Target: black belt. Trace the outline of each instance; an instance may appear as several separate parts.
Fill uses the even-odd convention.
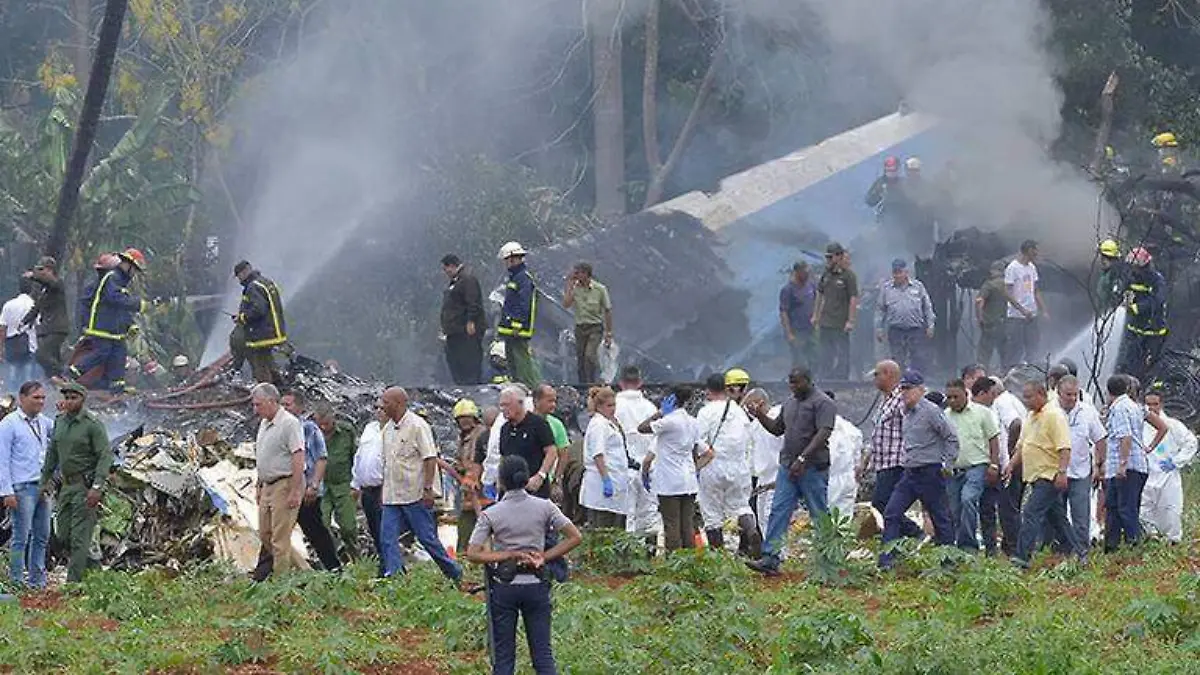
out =
[[[503,562],[488,564],[485,568],[490,581],[504,585],[512,584],[517,575],[531,575],[544,582],[545,566],[535,567],[509,560]]]
[[[69,475],[71,476],[64,475],[62,479],[64,485],[87,485],[89,486],[93,484],[93,480],[92,475],[82,474]]]

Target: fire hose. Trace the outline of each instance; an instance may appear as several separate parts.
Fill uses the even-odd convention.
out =
[[[173,400],[202,389],[214,386],[222,370],[231,360],[231,354],[227,352],[213,363],[200,371],[197,381],[189,385],[171,391],[144,404],[146,408],[156,410],[206,410],[233,407],[244,405],[250,402],[251,398],[249,394],[242,395],[232,399],[186,403],[173,403],[168,401]]]

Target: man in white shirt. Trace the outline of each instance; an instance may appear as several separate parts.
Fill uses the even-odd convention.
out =
[[[405,531],[411,531],[421,545],[446,576],[456,581],[461,578],[462,571],[459,565],[448,555],[438,537],[433,505],[436,497],[434,482],[437,476],[437,451],[429,423],[407,408],[408,398],[406,391],[398,387],[390,387],[382,395],[381,403],[388,420],[382,431],[383,441],[382,466],[383,470],[381,536],[384,576],[388,577],[405,572],[398,539]]]
[[[383,442],[382,427],[387,421],[387,417],[382,408],[378,406],[375,411],[375,418],[366,425],[359,438],[357,450],[354,457],[352,471],[351,490],[355,500],[360,502],[380,563],[379,574],[383,574],[380,533],[382,506],[382,493],[383,475],[382,452]]]
[[[6,389],[10,394],[15,394],[24,382],[37,379],[35,354],[37,350],[37,338],[33,325],[22,325],[22,321],[35,305],[35,301],[31,295],[33,288],[31,279],[21,277],[18,295],[6,302],[0,310],[0,329],[5,334],[4,349],[0,351],[0,358],[6,365],[4,374]]]
[[[1038,353],[1039,333],[1039,319],[1049,319],[1041,292],[1038,286],[1039,276],[1035,263],[1038,256],[1038,243],[1033,240],[1026,240],[1021,245],[1019,255],[1005,268],[1004,279],[1008,302],[1006,317],[1005,366],[1011,367],[1024,363],[1037,363],[1045,356]]]
[[[750,452],[753,475],[753,491],[752,506],[755,510],[761,533],[762,525],[769,521],[775,481],[779,468],[779,454],[783,447],[784,439],[767,431],[758,420],[753,419],[749,430]],[[754,389],[746,394],[742,404],[749,406],[761,405],[765,408],[769,408],[768,417],[776,420],[781,412],[783,406],[776,405],[771,407],[768,393],[762,389]]]
[[[1067,417],[1072,444],[1071,457],[1067,472],[1068,489],[1064,497],[1068,507],[1069,519],[1077,541],[1087,545],[1091,540],[1092,523],[1091,496],[1097,460],[1107,453],[1107,432],[1098,412],[1092,404],[1080,398],[1080,386],[1076,377],[1068,374],[1060,378],[1057,388],[1058,403]]]
[[[698,498],[706,536],[710,547],[718,550],[724,548],[723,527],[727,518],[736,519],[743,538],[751,541],[758,536],[758,528],[749,504],[750,492],[750,470],[748,452],[750,420],[741,405],[726,394],[726,375],[713,374],[707,382],[707,402],[697,414],[702,444],[711,449],[713,459],[705,465],[699,465],[699,491]],[[759,548],[751,543],[753,549]]]
[[[656,413],[658,409],[643,395],[641,370],[636,366],[628,366],[621,371],[620,382],[621,391],[616,394],[616,416],[625,434],[627,454],[639,467],[652,450],[654,442],[654,435],[638,433],[637,427]],[[644,486],[639,476],[634,475],[631,487],[633,494],[631,515],[627,520],[627,531],[644,537],[651,548],[656,545],[658,533],[661,529],[661,516],[658,512],[658,505],[654,494]]]
[[[696,453],[700,440],[699,429],[696,420],[689,415],[683,406],[692,398],[692,389],[679,384],[663,399],[659,411],[638,426],[638,433],[652,433],[655,437],[655,444],[642,463],[641,480],[656,494],[663,523],[665,544],[668,552],[682,548],[694,548],[693,519],[698,482],[696,476]],[[710,457],[705,451],[704,458]]]
[[[1025,486],[1018,472],[1008,484],[986,485],[980,503],[980,527],[987,555],[996,555],[997,518],[1004,537],[1000,549],[1007,555],[1015,555],[1021,523],[1020,508]],[[976,379],[972,386],[972,401],[991,409],[998,428],[999,462],[1001,473],[1006,468],[1011,457],[1015,452],[1026,411],[1023,403],[1012,394],[997,379],[984,376]]]

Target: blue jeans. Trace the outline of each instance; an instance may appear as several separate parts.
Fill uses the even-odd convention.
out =
[[[960,548],[972,551],[978,551],[977,529],[980,521],[980,500],[984,491],[987,465],[978,465],[961,470],[956,470],[948,482],[948,491],[949,509],[955,533],[955,543]]]
[[[8,393],[16,395],[23,384],[28,381],[38,380],[39,368],[37,363],[32,354],[13,361],[6,361],[5,385]]]
[[[901,365],[901,369],[914,369],[920,372],[928,372],[928,361],[927,356],[929,339],[924,328],[899,328],[893,327],[888,329],[887,334],[890,354],[892,359]]]
[[[14,484],[14,493],[19,504],[13,514],[13,527],[10,556],[10,578],[18,587],[26,584],[26,568],[28,564],[28,586],[36,588],[44,588],[46,584],[46,553],[51,527],[52,501],[41,496],[38,481]]]
[[[787,466],[781,466],[778,471],[770,516],[768,522],[765,540],[762,550],[762,559],[778,567],[780,560],[780,554],[793,515],[802,500],[812,520],[828,514],[827,498],[828,490],[828,470],[807,469],[798,479],[791,479]]]
[[[1029,494],[1022,512],[1022,523],[1017,551],[1014,561],[1023,566],[1027,566],[1031,556],[1047,526],[1062,533],[1070,550],[1081,556],[1087,551],[1076,538],[1066,516],[1066,504],[1051,480],[1037,479],[1029,487]]]
[[[1084,548],[1088,548],[1090,543],[1091,507],[1090,501],[1092,482],[1091,476],[1078,479],[1068,478],[1069,486],[1065,498],[1068,509],[1070,522],[1076,539]]]
[[[1106,516],[1104,550],[1110,552],[1118,548],[1123,534],[1125,542],[1130,545],[1139,544],[1141,537],[1139,514],[1142,492],[1148,477],[1146,473],[1128,470],[1126,478],[1110,478],[1105,481],[1105,494]]]
[[[449,557],[438,537],[436,523],[432,509],[419,502],[403,505],[385,504],[382,508],[380,535],[383,561],[383,571],[385,578],[404,572],[404,563],[399,544],[399,538],[404,533],[410,531],[447,577],[456,581],[461,577],[462,571],[459,565]]]
[[[872,507],[882,516],[886,511],[887,504],[896,486],[904,472],[903,467],[898,466],[877,471],[872,499]],[[900,524],[900,536],[916,538],[923,536],[923,529],[906,516],[902,516]]]
[[[544,582],[531,584],[503,584],[493,581],[489,585],[488,609],[493,649],[493,673],[497,675],[510,675],[515,672],[516,658],[516,636],[518,615],[523,618],[529,651],[532,658],[534,672],[538,675],[553,675],[557,673],[551,645],[551,624],[552,608],[549,583]]]
[[[901,537],[901,520],[905,518],[905,513],[915,502],[920,501],[933,520],[936,542],[941,545],[954,545],[954,531],[947,504],[947,492],[946,481],[940,463],[904,469],[904,473],[896,485],[884,513],[885,526],[882,540],[885,545]],[[880,555],[880,567],[891,567],[892,555],[886,551]]]

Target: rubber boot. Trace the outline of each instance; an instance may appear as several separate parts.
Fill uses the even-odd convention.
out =
[[[739,518],[738,523],[740,532],[739,539],[739,553],[745,556],[751,560],[758,560],[761,556],[761,551],[762,539],[757,526],[757,521],[754,515],[744,515]]]
[[[723,531],[718,528],[716,529],[708,529],[704,531],[710,548],[716,550],[724,550],[724,544]]]

